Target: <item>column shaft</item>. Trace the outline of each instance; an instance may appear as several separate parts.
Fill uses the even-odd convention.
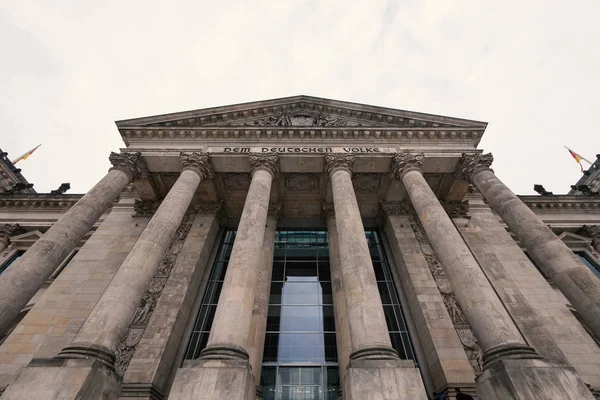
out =
[[[195,169],[190,168],[182,171],[178,179],[140,236],[99,301],[75,338],[73,344],[63,351],[63,356],[73,351],[68,349],[87,347],[106,352],[110,355],[115,353],[120,339],[125,332],[136,311],[139,304],[165,252],[169,246],[189,206],[198,186],[202,179],[201,174]]]
[[[90,231],[94,224],[136,175],[132,168],[114,168],[58,220],[44,235],[32,245],[20,259],[19,268],[9,268],[0,277],[0,330],[5,330],[7,327],[60,264],[77,245],[82,238]]]
[[[420,171],[422,155],[399,154],[395,158],[395,163],[392,175],[401,179],[434,250],[445,268],[456,297],[484,352],[484,360],[496,355],[518,352],[536,354],[525,341],[454,225],[446,213]]]
[[[326,219],[328,234],[329,260],[332,285],[334,309],[336,333],[337,351],[340,375],[340,379],[342,386],[346,371],[350,358],[350,354],[352,349],[345,294],[342,280],[339,250],[339,239],[337,231],[336,220],[334,214],[330,212]]]
[[[253,309],[257,278],[261,257],[261,248],[264,240],[271,186],[275,173],[273,169],[260,164],[260,155],[251,155],[251,161],[258,163],[253,172],[252,179],[247,195],[223,285],[208,341],[207,347],[201,352],[201,358],[208,359],[212,358],[219,359],[248,359],[247,349]]]
[[[600,336],[600,281],[546,225],[529,207],[525,204],[486,166],[474,167],[472,163],[470,173],[465,173],[487,200],[494,211],[498,214],[520,241],[536,264],[556,285],[581,315],[591,329],[596,335]],[[491,154],[487,160],[491,165]],[[479,160],[487,156],[473,155],[480,156]],[[466,154],[463,158],[463,164],[466,159]]]
[[[397,354],[392,347],[370,254],[362,221],[351,179],[350,167],[352,162],[344,161],[341,156],[331,155],[327,159],[332,188],[339,248],[342,279],[345,293],[352,348],[351,359],[374,358],[382,359],[386,358],[397,359]]]

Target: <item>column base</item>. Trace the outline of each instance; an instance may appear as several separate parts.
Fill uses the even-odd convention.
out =
[[[231,346],[224,346],[214,345],[212,346],[208,346],[201,351],[200,355],[200,359],[205,360],[249,360],[249,355],[245,349]]]
[[[480,376],[476,378],[477,386],[477,393],[479,398],[487,400],[532,400],[565,399],[594,400],[594,397],[574,369],[563,365],[557,365],[542,359],[521,359],[507,358],[495,362],[488,365]]]
[[[190,399],[195,398],[219,400],[229,399],[234,400],[256,400],[256,386],[249,362],[245,360],[199,360],[178,369],[169,395],[169,399]]]
[[[384,346],[379,346],[375,347],[371,347],[359,349],[355,351],[350,354],[350,360],[399,360],[398,353],[392,347]]]
[[[28,399],[45,400],[52,400],[56,399],[67,400],[94,399],[116,400],[119,396],[120,390],[120,384],[115,373],[103,363],[95,359],[35,359],[26,367],[22,369],[13,382],[7,388],[1,399],[16,400]]]
[[[360,360],[351,360],[346,371],[343,390],[343,400],[361,400],[375,398],[423,400],[428,399],[421,376],[419,371],[410,360],[381,360],[364,359]]]

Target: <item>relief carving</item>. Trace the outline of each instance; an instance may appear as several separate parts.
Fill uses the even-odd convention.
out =
[[[2,224],[4,225],[0,225],[0,238],[7,239],[11,237],[11,236],[15,236],[27,232],[18,224]]]
[[[379,186],[380,178],[380,174],[366,173],[362,174],[356,174],[352,180],[355,192],[358,193],[372,193],[376,192]]]
[[[442,201],[440,202],[446,212],[450,218],[471,218],[468,216],[469,208],[469,203],[467,199],[463,201]]]
[[[136,199],[134,202],[134,209],[135,213],[134,216],[138,217],[151,217],[156,211],[161,203],[161,201],[145,200]]]
[[[286,190],[293,192],[314,192],[318,190],[318,176],[309,174],[299,174],[293,173],[286,176],[285,182]]]
[[[284,127],[289,126],[308,126],[331,127],[337,127],[346,126],[347,122],[338,118],[322,113],[315,116],[306,114],[295,114],[291,115],[285,112],[283,112],[273,116],[269,116],[250,121],[235,122],[229,125],[234,126],[280,126]]]
[[[426,233],[418,219],[413,217],[414,222],[412,226],[413,231],[422,251],[430,271],[438,287],[448,313],[452,321],[468,359],[474,371],[476,376],[481,373],[483,364],[482,357],[483,353],[473,333],[461,307],[457,300],[446,273],[443,266],[439,261],[433,250],[427,237]]]
[[[251,179],[250,175],[246,173],[231,173],[227,174],[224,174],[223,180],[225,185],[225,189],[228,191],[233,192],[247,191],[250,187]]]
[[[116,353],[115,369],[118,375],[123,376],[132,358],[136,348],[148,323],[177,258],[183,246],[183,244],[191,228],[196,212],[196,207],[190,206],[177,230],[173,240],[170,246],[164,256],[142,299],[130,324],[126,334],[122,339]]]

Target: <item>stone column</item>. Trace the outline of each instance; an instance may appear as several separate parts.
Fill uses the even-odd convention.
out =
[[[591,238],[592,240],[592,245],[596,251],[600,252],[600,226],[598,225],[584,225],[579,232],[580,235],[586,236]]]
[[[133,179],[146,176],[147,170],[141,157],[140,153],[111,153],[109,159],[113,166],[107,174],[54,224],[44,235],[32,245],[20,259],[18,268],[10,268],[0,276],[0,331],[5,330],[12,321],[60,264],[77,245],[84,235],[88,233],[99,218]]]
[[[340,261],[340,271],[349,328],[349,339],[351,350],[347,367],[343,374],[343,397],[349,399],[385,398],[396,399],[405,398],[425,400],[427,396],[419,372],[414,366],[412,360],[400,360],[396,351],[392,348],[390,338],[363,225],[351,178],[351,173],[355,157],[348,154],[327,154],[325,158],[327,172],[331,181],[335,214],[335,224]]]
[[[345,374],[349,361],[352,348],[346,303],[345,293],[342,280],[341,271],[339,247],[339,242],[334,209],[332,204],[323,204],[323,218],[326,222],[327,226],[328,236],[329,258],[333,297],[338,361],[340,374],[340,381],[343,387]]]
[[[18,224],[4,224],[0,226],[0,253],[6,249],[10,243],[10,237],[24,233],[26,231]]]
[[[252,180],[248,191],[223,285],[207,345],[200,355],[200,359],[229,359],[248,360],[249,356],[247,350],[257,279],[257,274],[260,269],[261,255],[261,249],[264,239],[272,181],[278,174],[278,156],[273,153],[258,153],[249,155],[252,171]]]
[[[59,354],[65,358],[84,356],[92,356],[112,366],[114,362],[114,356],[120,340],[135,314],[139,304],[167,249],[170,245],[201,181],[212,176],[212,169],[208,155],[203,153],[181,154],[183,168],[179,177],[136,242],[108,287],[101,297],[72,343]]]
[[[600,281],[595,276],[552,231],[547,225],[501,181],[497,178],[490,168],[493,158],[491,154],[464,154],[457,168],[458,177],[473,183],[486,199],[492,208],[502,219],[525,247],[529,255],[540,269],[551,279],[580,314],[595,335],[600,336]]]
[[[338,238],[342,279],[345,291],[352,347],[351,359],[374,358],[382,358],[397,359],[398,355],[392,347],[380,297],[374,271],[362,221],[351,178],[351,171],[354,161],[354,155],[338,154],[327,154],[326,159],[326,168],[331,180]]]
[[[477,394],[486,400],[501,399],[546,399],[549,394],[557,398],[574,398],[591,399],[589,392],[573,368],[562,365],[555,365],[542,358],[526,342],[454,225],[426,181],[421,170],[423,154],[400,153],[395,155],[390,176],[401,181],[404,185],[419,219],[435,252],[445,269],[457,299],[483,351],[483,373],[477,377]]]
[[[277,222],[281,209],[281,203],[272,203],[269,207],[263,242],[261,250],[259,269],[257,276],[256,290],[254,298],[254,304],[252,312],[252,319],[248,341],[248,349],[250,365],[251,365],[256,385],[260,385],[264,347],[270,292],[274,252],[276,234]]]

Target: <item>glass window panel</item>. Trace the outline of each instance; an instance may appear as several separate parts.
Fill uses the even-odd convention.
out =
[[[274,261],[284,261],[285,259],[285,245],[281,244],[280,246],[276,246],[275,250],[274,251]]]
[[[329,250],[326,244],[323,245],[325,246],[319,249],[317,254],[317,258],[319,262],[324,261],[329,261]]]
[[[394,310],[397,317],[396,319],[400,331],[405,331],[407,330],[405,324],[403,314],[398,303],[393,306]]]
[[[400,358],[401,359],[407,359],[407,358],[402,340],[400,333],[396,332],[390,332],[390,337],[392,345],[393,348],[397,351]]]
[[[267,331],[279,331],[281,322],[281,306],[269,306],[268,310],[267,319]]]
[[[282,331],[292,331],[296,332],[315,331],[322,331],[322,322],[320,316],[320,306],[282,306],[280,318],[281,318],[280,329]]]
[[[325,333],[324,336],[325,351],[326,361],[329,362],[338,362],[337,353],[337,347],[335,333]]]
[[[319,271],[318,270],[319,276],[319,280],[322,281],[331,281],[330,272],[330,263],[327,261],[319,261],[318,267]]]
[[[230,257],[233,246],[232,244],[224,244],[221,248],[217,257],[217,260],[222,261],[228,261]]]
[[[279,333],[267,333],[265,337],[265,346],[263,356],[263,362],[274,362],[278,361]]]
[[[317,281],[317,266],[316,262],[312,261],[306,262],[289,262],[289,260],[286,264],[286,270],[285,274],[287,279],[296,280],[307,280],[306,278],[310,278],[309,280]]]
[[[213,321],[217,306],[218,305],[208,305],[207,308],[207,312],[205,320],[203,325],[202,328],[203,331],[210,331]]]
[[[385,274],[384,274],[381,262],[375,261],[374,263],[373,261],[373,266],[377,282],[378,281],[385,281]]]
[[[392,304],[392,300],[390,294],[388,290],[388,287],[386,282],[377,282],[378,287],[382,303],[385,304]]]
[[[320,284],[322,292],[321,297],[322,295],[322,304],[333,304],[332,288],[331,283],[327,282],[321,282]]]
[[[334,311],[333,306],[323,306],[323,330],[326,331],[335,332],[335,326]]]
[[[402,334],[401,332],[402,342],[403,342],[406,354],[406,357],[409,359],[415,360],[414,353],[413,355],[412,347],[409,336],[407,332],[403,332]]]
[[[191,337],[190,342],[187,349],[185,358],[187,359],[191,359],[196,358],[193,356],[196,347],[198,343],[199,335],[200,337],[200,332],[194,332]]]
[[[223,283],[218,281],[216,282],[212,282],[208,285],[204,301],[205,304],[217,304],[219,298]]]
[[[298,385],[300,381],[300,368],[291,368],[281,367],[279,370],[280,380],[281,385]]]
[[[297,305],[301,304],[306,305],[318,305],[321,293],[321,288],[318,282],[287,282],[283,285],[282,294],[282,304],[291,305]]]
[[[272,281],[283,281],[284,277],[285,263],[283,262],[274,261],[273,264],[272,277]]]
[[[300,373],[300,384],[305,385],[319,385],[321,382],[321,367],[315,367],[313,368],[301,368]]]
[[[261,380],[261,384],[265,385],[275,385],[276,381],[276,369],[278,368],[271,366],[264,366],[266,367],[262,367]]]
[[[281,304],[282,300],[282,291],[284,283],[282,282],[272,282],[270,291],[269,304],[274,304],[272,305]]]
[[[279,337],[277,361],[282,362],[324,362],[324,348],[322,335],[317,333],[281,333]]]
[[[585,253],[581,252],[576,252],[575,254],[577,255],[581,262],[587,266],[596,276],[596,277],[600,278],[600,270],[596,264],[595,266],[595,263],[591,261]]]
[[[398,331],[399,329],[393,306],[387,305],[383,306],[384,310],[384,314],[387,322],[388,330],[393,331]]]
[[[226,274],[227,262],[216,262],[213,268],[213,269],[210,280],[220,280],[220,281],[224,280],[225,274]]]
[[[208,310],[208,305],[202,305],[201,307],[193,329],[195,331],[201,331],[202,329],[203,324],[206,317],[206,314]]]

